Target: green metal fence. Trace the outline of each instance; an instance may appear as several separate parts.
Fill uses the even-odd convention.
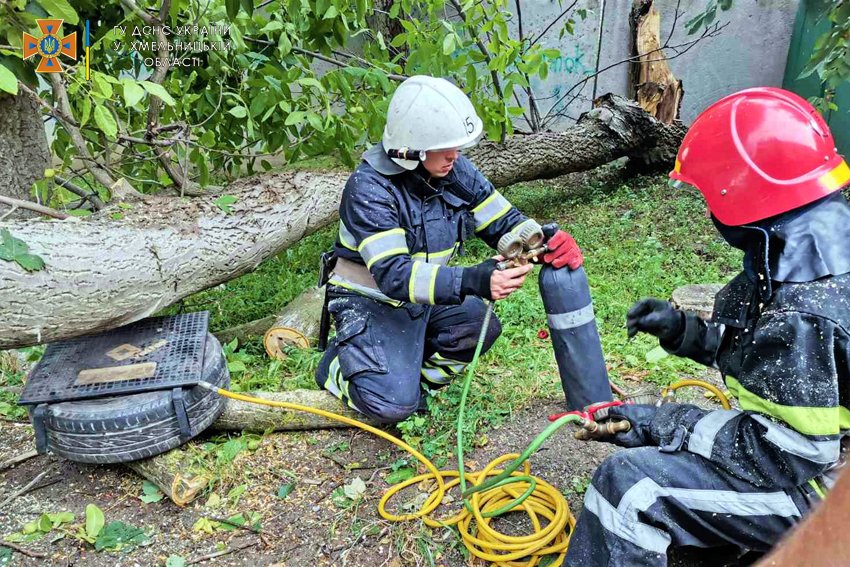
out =
[[[831,2],[827,0],[801,0],[790,45],[783,83],[783,87],[804,97],[823,96],[824,89],[816,73],[800,80],[799,75],[810,59],[816,41],[819,36],[829,30],[831,23],[821,16],[826,12],[826,8]],[[846,157],[850,157],[850,84],[846,83],[837,88],[835,101],[839,109],[835,111],[829,111],[825,117],[835,138],[840,152]]]

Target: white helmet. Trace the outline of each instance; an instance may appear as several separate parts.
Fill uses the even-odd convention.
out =
[[[383,150],[431,150],[461,148],[475,145],[482,133],[483,125],[468,97],[456,86],[445,79],[428,76],[413,76],[404,81],[396,90],[390,102],[383,137]],[[420,161],[393,157],[393,161],[409,170],[415,169]]]

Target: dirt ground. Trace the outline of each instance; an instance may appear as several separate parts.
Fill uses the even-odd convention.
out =
[[[115,519],[146,530],[151,542],[128,552],[96,552],[92,546],[55,530],[39,541],[20,545],[30,551],[46,553],[46,558],[30,558],[16,552],[10,565],[163,566],[170,555],[179,555],[187,564],[272,566],[335,565],[361,566],[442,565],[448,567],[467,565],[454,531],[446,529],[429,530],[417,520],[393,525],[379,518],[376,509],[378,499],[388,485],[384,480],[392,464],[405,453],[364,432],[343,429],[266,435],[256,450],[241,453],[231,465],[234,477],[218,487],[221,500],[227,500],[223,485],[245,484],[247,489],[238,500],[214,509],[207,508],[208,494],[182,509],[166,498],[146,505],[140,500],[142,480],[123,466],[87,466],[48,456],[38,456],[0,474],[0,498],[5,499],[44,471],[50,471],[34,488],[0,508],[0,534],[8,536],[43,513],[74,512],[77,524],[84,521],[86,504],[94,503],[104,511],[107,523]],[[565,431],[550,440],[532,459],[533,473],[562,489],[574,514],[581,510],[581,496],[595,467],[616,448],[603,443],[581,443]],[[468,457],[479,469],[496,456],[524,448],[547,423],[546,416],[562,409],[557,401],[540,401],[489,433],[487,444]],[[192,529],[200,518],[222,518],[242,511],[262,514],[261,534],[239,529],[206,533]],[[0,426],[0,462],[34,447],[30,425],[4,422]],[[338,505],[333,493],[357,477],[366,482],[364,500],[346,509]],[[671,561],[680,567],[717,566],[721,561],[700,562],[694,553]],[[295,478],[295,489],[282,499],[277,496],[279,487]],[[233,550],[224,556],[197,561],[220,550]]]

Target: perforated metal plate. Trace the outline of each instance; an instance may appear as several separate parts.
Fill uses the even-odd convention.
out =
[[[25,404],[51,403],[196,385],[201,378],[209,314],[204,311],[173,316],[151,318],[96,335],[81,337],[48,345],[43,357],[30,374],[19,402]]]

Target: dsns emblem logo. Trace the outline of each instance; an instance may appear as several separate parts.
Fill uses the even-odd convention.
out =
[[[76,32],[61,38],[59,34],[63,19],[36,19],[37,23],[43,35],[38,38],[27,33],[23,33],[23,54],[25,60],[36,55],[41,55],[41,60],[35,72],[42,73],[57,73],[63,70],[59,60],[59,55],[64,55],[76,61],[77,45]]]

